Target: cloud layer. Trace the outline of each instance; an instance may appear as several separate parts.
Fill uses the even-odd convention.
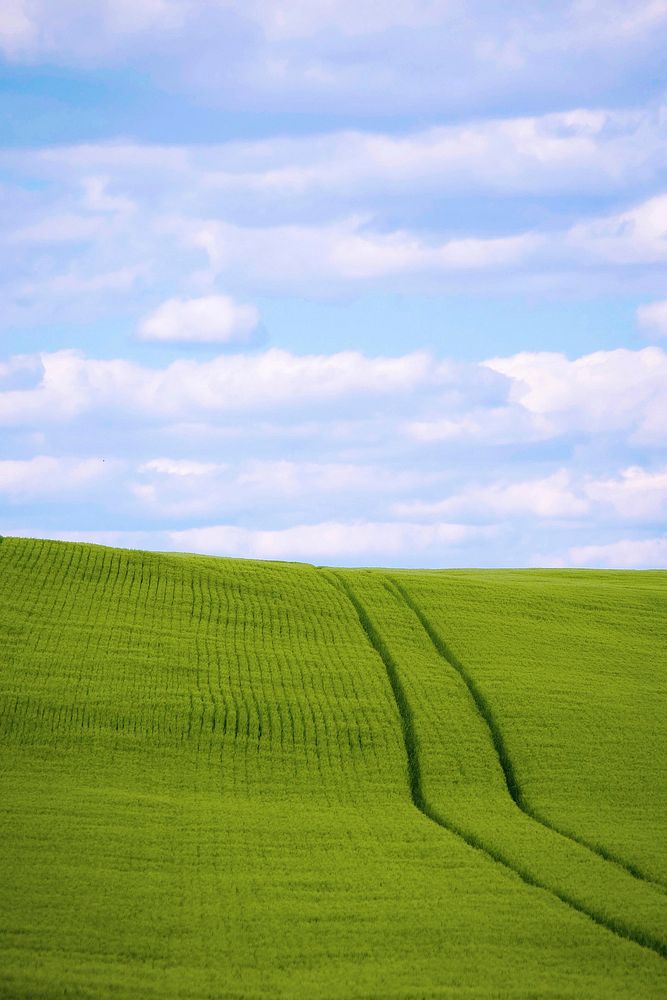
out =
[[[667,461],[664,431],[667,394],[667,354],[658,347],[601,352],[570,361],[560,354],[524,354],[467,365],[419,352],[396,357],[370,357],[356,352],[300,356],[275,349],[146,367],[120,360],[95,360],[70,351],[13,359],[0,372],[0,385],[20,376],[22,386],[0,389],[0,419],[16,449],[25,448],[26,435],[41,446],[40,456],[0,461],[0,496],[4,496],[11,531],[20,532],[31,503],[52,503],[74,497],[105,524],[121,518],[133,526],[121,537],[157,547],[269,558],[299,558],[359,563],[378,561],[463,564],[467,562],[605,564],[629,559],[632,550],[643,565],[663,565],[663,544],[651,545],[667,514]],[[76,439],[88,454],[63,454],[62,449]],[[87,432],[105,423],[104,437]],[[547,530],[552,552],[540,547]],[[589,539],[603,535],[610,539],[592,546]]]
[[[56,7],[47,0],[5,0],[0,18],[0,52],[18,64],[40,60],[65,66],[112,65],[140,69],[158,84],[205,97],[223,107],[240,106],[273,111],[298,106],[300,110],[386,112],[473,112],[489,104],[545,102],[568,104],[576,93],[591,101],[613,88],[619,75],[651,92],[664,80],[661,63],[667,30],[667,10],[662,0],[637,0],[630,6],[617,0],[593,0],[527,7],[518,0],[510,0],[501,7],[486,0],[422,0],[403,0],[383,5],[370,0],[360,2],[239,0],[99,0],[93,13],[87,0],[62,0]]]
[[[429,565],[665,565],[667,472],[667,285],[667,0],[568,0],[563,4],[445,0],[244,0],[7,0],[1,5],[0,192],[0,530],[261,557]]]
[[[197,146],[160,147],[116,142],[1,153],[6,195],[0,249],[4,325],[81,321],[103,316],[134,319],[140,337],[161,342],[243,342],[258,325],[257,298],[266,295],[315,297],[343,296],[363,290],[486,294],[531,289],[533,294],[589,295],[594,291],[658,296],[663,288],[667,246],[667,113],[662,106],[634,111],[581,110],[431,127],[402,134],[344,131],[311,136]],[[646,329],[662,334],[657,304],[644,306],[638,317]],[[535,211],[535,197],[548,198],[549,212]],[[591,203],[582,215],[580,200],[587,192]]]

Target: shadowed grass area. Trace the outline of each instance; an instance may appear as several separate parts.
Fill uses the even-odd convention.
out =
[[[467,813],[465,786],[478,781],[477,735],[468,708],[452,714],[435,678],[443,661],[412,610],[377,581],[395,611],[374,604],[367,613],[396,665],[405,704],[346,591],[315,567],[130,552],[81,545],[5,539],[0,547],[0,737],[3,749],[0,806],[0,996],[199,997],[662,996],[665,962],[656,953],[594,921],[548,891],[535,887],[457,834]],[[415,808],[414,765],[429,802],[444,786],[454,750],[462,787],[455,824],[447,830]],[[454,728],[427,742],[420,728],[426,702],[453,719]],[[489,816],[502,817],[507,791],[500,771],[500,792],[483,778]],[[367,609],[366,574],[349,572],[343,582]],[[415,761],[406,754],[405,708],[411,712]],[[425,587],[447,587],[450,574],[424,574]],[[412,650],[404,678],[403,646]],[[432,600],[428,611],[442,624]]]

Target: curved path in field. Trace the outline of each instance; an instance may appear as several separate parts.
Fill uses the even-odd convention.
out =
[[[633,877],[664,893],[665,889],[662,883],[648,877],[616,854],[592,844],[585,839],[564,831],[536,811],[527,801],[520,786],[500,728],[496,722],[492,708],[476,684],[473,677],[451,650],[410,593],[394,577],[388,577],[386,585],[390,591],[398,595],[416,616],[435,649],[449,668],[456,670],[469,692],[479,715],[488,728],[504,775],[508,793],[521,811],[536,822],[560,836],[585,848],[609,863],[617,865]]]
[[[347,595],[371,644],[383,662],[401,718],[411,797],[415,807],[433,822],[463,839],[471,847],[481,851],[532,887],[541,888],[606,930],[667,958],[667,896],[653,885],[637,878],[633,872],[557,831],[525,808],[505,747],[484,699],[404,588],[382,574],[322,570],[327,579]]]

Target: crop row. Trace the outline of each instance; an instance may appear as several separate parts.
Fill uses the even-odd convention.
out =
[[[115,746],[124,740],[149,739],[158,746],[220,760],[223,781],[235,786],[253,782],[273,790],[294,788],[314,774],[326,794],[357,796],[364,783],[391,786],[387,762],[402,752],[392,720],[396,712],[383,675],[370,650],[355,648],[355,614],[316,571],[271,570],[269,589],[263,572],[239,562],[218,570],[214,561],[174,560],[166,566],[148,553],[128,555],[99,547],[37,543],[17,550],[17,566],[5,558],[5,572],[17,578],[11,590],[10,633],[2,678],[2,738],[24,743],[67,746],[82,740]],[[24,584],[39,575],[39,591]],[[29,626],[35,617],[41,622],[38,631]],[[28,657],[31,667],[27,677],[23,665]]]

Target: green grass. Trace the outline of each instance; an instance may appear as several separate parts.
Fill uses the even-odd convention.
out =
[[[4,539],[0,545],[0,997],[665,997],[667,905],[665,858],[664,748],[667,574],[323,571],[313,567],[131,552],[71,544]]]

